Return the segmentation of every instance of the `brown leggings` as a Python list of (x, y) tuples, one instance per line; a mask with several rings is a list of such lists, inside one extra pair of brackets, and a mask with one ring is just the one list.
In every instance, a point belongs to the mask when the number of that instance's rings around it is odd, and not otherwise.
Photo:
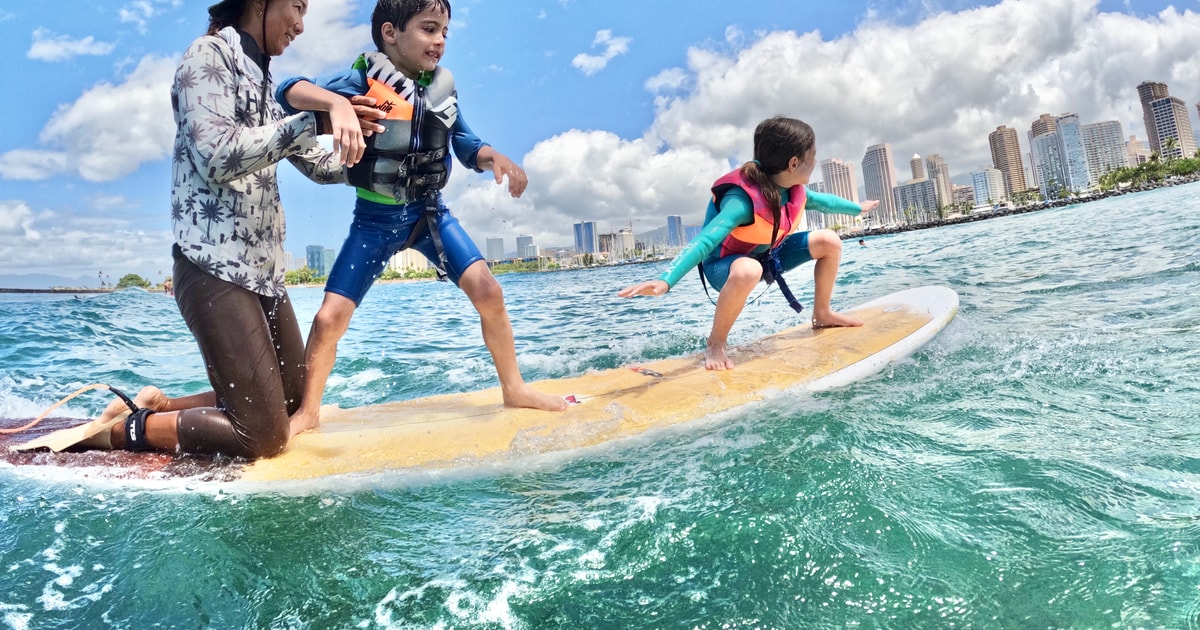
[(175, 295), (181, 314), (198, 343), (216, 399), (217, 407), (188, 409), (179, 412), (177, 429), (180, 447), (183, 452), (256, 458), (273, 456), (285, 449), (289, 436), (289, 416), (300, 406), (305, 375), (304, 344), (291, 302), (286, 294), (277, 298), (260, 295), (207, 273), (191, 261), (175, 246), (173, 250)]

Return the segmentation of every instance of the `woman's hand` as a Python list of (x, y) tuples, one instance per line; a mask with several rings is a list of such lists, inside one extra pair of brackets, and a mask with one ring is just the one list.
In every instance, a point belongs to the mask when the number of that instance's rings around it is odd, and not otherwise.
[(358, 114), (351, 102), (338, 96), (332, 101), (329, 111), (330, 130), (333, 140), (333, 150), (339, 157), (342, 164), (348, 167), (353, 166), (361, 160), (365, 150), (365, 141)]
[(642, 295), (651, 296), (660, 296), (666, 294), (669, 290), (669, 286), (665, 281), (659, 280), (652, 280), (632, 285), (618, 292), (618, 297), (629, 298)]

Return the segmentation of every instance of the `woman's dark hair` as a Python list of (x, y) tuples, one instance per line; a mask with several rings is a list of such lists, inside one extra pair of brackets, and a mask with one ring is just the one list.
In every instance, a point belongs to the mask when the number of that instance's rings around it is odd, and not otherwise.
[[(225, 0), (209, 7), (210, 20), (207, 35), (214, 36), (222, 29), (228, 26), (239, 27), (241, 19), (245, 12), (249, 0)], [(270, 74), (269, 69), (270, 55), (265, 48), (267, 35), (266, 12), (269, 6), (270, 0), (262, 0), (263, 7), (261, 12), (263, 16), (262, 27), (262, 33), (263, 49), (260, 56), (259, 64), (263, 77), (260, 96), (259, 125), (264, 124), (267, 107), (267, 94)]]
[(230, 26), (237, 27), (249, 0), (227, 0), (214, 5), (209, 8), (209, 15), (210, 19), (206, 35), (214, 35), (223, 28)]
[(404, 31), (410, 19), (414, 16), (432, 7), (437, 7), (446, 13), (448, 20), (451, 16), (451, 9), (449, 0), (378, 0), (372, 15), (371, 23), (372, 27), (372, 37), (377, 49), (382, 51), (383, 47), (381, 30), (384, 23), (391, 23), (398, 31)]
[(740, 170), (744, 177), (759, 186), (763, 195), (772, 209), (775, 225), (778, 226), (781, 216), (782, 199), (777, 186), (770, 180), (769, 176), (785, 171), (791, 158), (796, 157), (803, 161), (811, 148), (815, 145), (815, 135), (811, 127), (802, 121), (782, 116), (777, 116), (763, 121), (757, 127), (754, 134), (754, 160), (744, 164)]

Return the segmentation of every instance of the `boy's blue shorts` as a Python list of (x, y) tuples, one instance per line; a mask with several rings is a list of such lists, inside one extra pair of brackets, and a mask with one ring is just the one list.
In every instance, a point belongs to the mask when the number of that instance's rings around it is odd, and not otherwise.
[[(413, 228), (424, 211), (424, 201), (413, 202), (403, 206), (382, 204), (358, 198), (350, 231), (328, 277), (325, 291), (342, 295), (359, 305), (376, 279), (384, 270), (389, 260), (406, 243)], [(462, 275), (471, 264), (484, 259), (477, 247), (443, 203), (439, 195), (438, 229), (447, 261), (447, 275), (457, 285)], [(438, 258), (437, 251), (429, 230), (425, 229), (411, 246), (436, 264)]]
[[(785, 272), (793, 269), (806, 262), (813, 260), (808, 244), (809, 232), (802, 232), (788, 236), (779, 248), (780, 261)], [(730, 268), (734, 260), (747, 256), (742, 254), (734, 254), (723, 257), (711, 256), (703, 262), (703, 272), (709, 284), (719, 291), (728, 280)]]

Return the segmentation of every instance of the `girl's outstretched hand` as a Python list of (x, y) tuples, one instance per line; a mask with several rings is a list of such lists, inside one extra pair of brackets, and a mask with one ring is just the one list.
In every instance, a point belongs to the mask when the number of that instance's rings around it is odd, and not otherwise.
[(861, 215), (865, 215), (873, 210), (881, 203), (877, 200), (866, 200), (860, 204), (862, 208)]
[(618, 292), (618, 297), (629, 298), (641, 295), (655, 296), (659, 296), (663, 295), (669, 291), (669, 287), (666, 282), (659, 280), (653, 280), (636, 284), (625, 288)]

